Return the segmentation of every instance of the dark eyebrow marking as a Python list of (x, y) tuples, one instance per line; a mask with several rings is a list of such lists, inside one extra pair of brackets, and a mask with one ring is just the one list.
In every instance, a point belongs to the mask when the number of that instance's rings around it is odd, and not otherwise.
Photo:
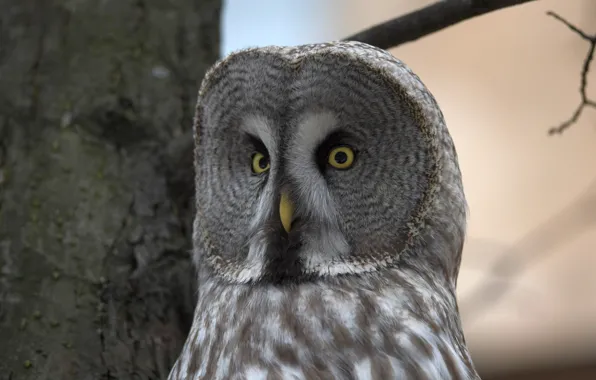
[(326, 137), (324, 141), (320, 143), (315, 151), (315, 160), (320, 171), (324, 173), (327, 167), (327, 160), (329, 152), (332, 148), (336, 146), (347, 145), (351, 147), (356, 155), (358, 153), (356, 148), (350, 143), (354, 141), (354, 139), (351, 134), (341, 130), (333, 132)]
[(254, 146), (255, 151), (259, 152), (263, 154), (268, 155), (268, 151), (266, 147), (263, 142), (259, 138), (254, 135), (250, 133), (245, 133), (246, 139), (250, 144)]

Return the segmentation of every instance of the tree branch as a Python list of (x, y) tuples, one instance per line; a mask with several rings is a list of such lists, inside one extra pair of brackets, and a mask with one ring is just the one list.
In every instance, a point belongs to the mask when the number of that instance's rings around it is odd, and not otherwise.
[(525, 3), (536, 0), (441, 0), (428, 6), (372, 27), (350, 36), (345, 39), (367, 43), (383, 49), (388, 49), (420, 38), (471, 18), (500, 9)]
[(581, 73), (581, 81), (580, 88), (581, 102), (577, 107), (575, 111), (570, 118), (556, 127), (549, 129), (549, 135), (560, 134), (578, 121), (585, 107), (589, 107), (596, 108), (596, 101), (589, 99), (587, 95), (587, 78), (591, 64), (593, 60), (596, 47), (596, 34), (591, 36), (569, 22), (554, 12), (550, 11), (546, 14), (560, 21), (572, 31), (579, 35), (583, 39), (590, 43), (590, 47), (584, 61)]

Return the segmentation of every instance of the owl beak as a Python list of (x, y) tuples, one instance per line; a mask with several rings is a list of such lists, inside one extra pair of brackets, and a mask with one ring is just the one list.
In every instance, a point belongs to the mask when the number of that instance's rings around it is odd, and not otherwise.
[(279, 211), (280, 215), (281, 222), (286, 232), (289, 233), (291, 229), (291, 223), (294, 211), (294, 206), (286, 192), (283, 192), (281, 195)]

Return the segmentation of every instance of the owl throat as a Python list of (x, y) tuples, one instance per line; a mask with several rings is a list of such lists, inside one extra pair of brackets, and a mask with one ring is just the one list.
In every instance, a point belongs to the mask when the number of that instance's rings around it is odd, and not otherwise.
[(440, 285), (413, 269), (388, 269), (382, 273), (342, 276), (295, 284), (231, 284), (200, 273), (199, 297), (190, 334), (169, 379), (401, 379), (478, 379), (465, 345), (453, 289)]
[(258, 226), (247, 234), (248, 238), (242, 244), (244, 248), (242, 254), (224, 254), (211, 240), (210, 226), (206, 225), (203, 218), (195, 218), (194, 232), (195, 251), (200, 252), (194, 255), (197, 266), (205, 268), (210, 274), (232, 284), (252, 284), (259, 283), (283, 285), (301, 283), (329, 277), (373, 273), (396, 266), (406, 248), (413, 244), (407, 231), (396, 230), (389, 244), (383, 236), (377, 239), (368, 237), (372, 240), (363, 247), (350, 245), (346, 236), (336, 224), (320, 220), (313, 223), (300, 222), (294, 223), (291, 231), (284, 232), (278, 218), (274, 217)]

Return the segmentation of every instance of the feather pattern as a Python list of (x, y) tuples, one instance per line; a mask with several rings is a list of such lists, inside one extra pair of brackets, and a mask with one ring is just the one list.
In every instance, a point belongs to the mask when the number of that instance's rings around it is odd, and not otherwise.
[[(455, 148), (435, 99), (421, 81), (406, 65), (385, 51), (357, 42), (335, 42), (291, 47), (266, 47), (241, 50), (216, 63), (208, 72), (200, 88), (195, 120), (196, 213), (193, 236), (193, 253), (198, 272), (198, 299), (192, 327), (183, 349), (170, 374), (169, 380), (243, 379), (479, 379), (465, 343), (455, 295), (466, 224), (466, 203)], [(331, 170), (325, 156), (333, 143), (353, 147), (357, 158), (348, 170)], [(287, 194), (296, 207), (291, 230), (286, 234), (281, 227), (278, 211), (281, 192)], [(260, 176), (250, 172), (250, 156), (260, 149), (269, 159), (270, 169)]]

